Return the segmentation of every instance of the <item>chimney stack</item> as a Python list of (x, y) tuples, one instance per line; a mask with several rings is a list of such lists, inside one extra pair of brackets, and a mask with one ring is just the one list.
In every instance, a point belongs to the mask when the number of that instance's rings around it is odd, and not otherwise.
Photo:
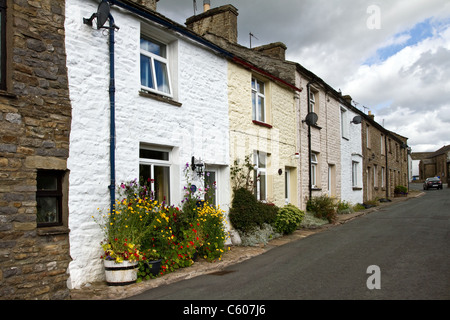
[(238, 36), (237, 25), (238, 10), (232, 5), (226, 5), (210, 9), (210, 0), (204, 0), (204, 8), (205, 12), (188, 18), (185, 23), (187, 27), (201, 36), (210, 33), (223, 38), (236, 45)]
[(157, 2), (160, 0), (129, 0), (127, 1), (132, 2), (138, 4), (138, 5), (150, 10), (157, 11)]

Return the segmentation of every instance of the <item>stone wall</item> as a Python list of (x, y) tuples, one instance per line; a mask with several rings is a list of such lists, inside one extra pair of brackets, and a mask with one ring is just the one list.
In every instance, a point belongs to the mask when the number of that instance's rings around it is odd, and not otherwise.
[(64, 22), (65, 6), (64, 1), (47, 0), (35, 1), (9, 0), (7, 4), (7, 49), (8, 81), (6, 91), (0, 91), (0, 299), (65, 299), (69, 297), (66, 281), (67, 277), (66, 270), (70, 260), (67, 225), (59, 227), (45, 228), (37, 228), (36, 217), (36, 183), (37, 169), (67, 170), (66, 162), (69, 152), (69, 139), (71, 119), (71, 108), (67, 80), (65, 47), (64, 42)]

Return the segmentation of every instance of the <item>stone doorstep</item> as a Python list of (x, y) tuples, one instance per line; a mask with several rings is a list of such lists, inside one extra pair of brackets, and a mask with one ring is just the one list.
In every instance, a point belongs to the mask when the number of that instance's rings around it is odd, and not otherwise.
[(293, 234), (272, 240), (266, 246), (252, 247), (233, 247), (224, 254), (222, 260), (214, 263), (210, 263), (202, 259), (196, 262), (190, 267), (179, 269), (174, 272), (170, 273), (158, 278), (122, 287), (107, 286), (105, 282), (98, 282), (85, 286), (80, 289), (75, 289), (71, 290), (71, 300), (116, 300), (128, 298), (142, 293), (148, 290), (164, 285), (168, 285), (179, 281), (186, 280), (225, 269), (227, 267), (247, 260), (264, 253), (272, 249), (326, 230), (335, 226), (343, 224), (370, 213), (378, 211), (386, 206), (418, 197), (423, 196), (424, 192), (409, 194), (408, 197), (394, 198), (391, 202), (381, 203), (376, 207), (370, 208), (356, 213), (341, 215), (338, 216), (338, 221), (333, 224), (328, 224), (312, 229), (302, 229), (296, 230)]

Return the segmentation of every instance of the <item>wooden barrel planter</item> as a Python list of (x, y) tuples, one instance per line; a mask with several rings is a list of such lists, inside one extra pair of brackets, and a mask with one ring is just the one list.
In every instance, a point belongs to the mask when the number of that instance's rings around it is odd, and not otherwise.
[(121, 263), (117, 263), (112, 260), (104, 260), (104, 264), (105, 270), (106, 281), (109, 286), (124, 286), (132, 284), (136, 282), (137, 278), (138, 262), (125, 261)]

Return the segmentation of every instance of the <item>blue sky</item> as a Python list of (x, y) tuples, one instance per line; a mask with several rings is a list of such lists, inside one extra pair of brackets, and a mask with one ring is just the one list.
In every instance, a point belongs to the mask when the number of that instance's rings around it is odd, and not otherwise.
[(434, 27), (432, 23), (433, 19), (429, 18), (424, 21), (420, 22), (415, 25), (410, 29), (396, 34), (388, 41), (392, 43), (377, 50), (376, 54), (365, 61), (364, 64), (371, 65), (375, 63), (379, 63), (385, 61), (390, 57), (397, 53), (406, 47), (413, 46), (417, 44), (425, 39), (433, 36)]

